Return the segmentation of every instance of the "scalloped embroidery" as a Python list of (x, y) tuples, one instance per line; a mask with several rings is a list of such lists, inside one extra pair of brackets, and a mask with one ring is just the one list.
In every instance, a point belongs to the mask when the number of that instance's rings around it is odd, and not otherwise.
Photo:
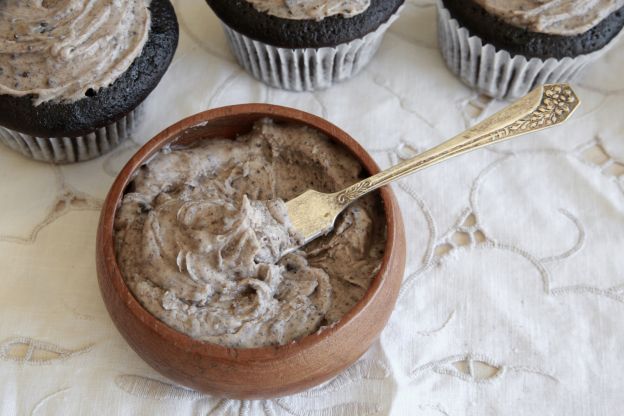
[(351, 388), (359, 383), (367, 382), (382, 382), (389, 377), (389, 371), (385, 364), (377, 360), (369, 361), (363, 360), (358, 362), (332, 380), (326, 383), (296, 395), (278, 399), (257, 401), (242, 400), (218, 399), (190, 389), (144, 376), (132, 374), (122, 374), (115, 377), (115, 383), (117, 387), (129, 394), (139, 398), (155, 400), (176, 400), (192, 402), (210, 409), (206, 414), (210, 416), (247, 416), (261, 412), (267, 416), (276, 416), (282, 414), (294, 416), (324, 416), (353, 415), (364, 416), (376, 414), (383, 410), (378, 403), (358, 401), (337, 404), (314, 410), (301, 408), (301, 404), (323, 403), (325, 398), (331, 394)]
[(37, 340), (27, 337), (14, 337), (3, 341), (0, 345), (0, 359), (22, 363), (35, 364), (50, 364), (57, 361), (62, 361), (78, 355), (83, 354), (91, 350), (94, 344), (90, 344), (84, 347), (76, 349), (67, 349), (51, 343)]
[(480, 383), (488, 383), (502, 377), (505, 373), (510, 371), (530, 373), (544, 377), (553, 381), (558, 382), (556, 377), (542, 370), (530, 366), (520, 365), (508, 365), (499, 363), (485, 355), (468, 353), (468, 354), (453, 355), (437, 361), (433, 361), (416, 367), (410, 373), (411, 377), (415, 378), (425, 372), (430, 370), (442, 375), (448, 375), (453, 376), (467, 382)]

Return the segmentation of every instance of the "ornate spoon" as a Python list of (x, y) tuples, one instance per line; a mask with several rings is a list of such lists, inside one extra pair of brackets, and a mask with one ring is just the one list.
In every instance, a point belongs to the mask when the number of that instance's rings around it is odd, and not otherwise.
[[(566, 121), (581, 102), (568, 84), (547, 84), (538, 87), (519, 100), (476, 125), (451, 139), (410, 159), (354, 184), (343, 190), (329, 194), (308, 190), (286, 203), (289, 218), (295, 229), (304, 236), (304, 244), (332, 230), (337, 216), (353, 201), (376, 189), (402, 177), (461, 154), (486, 146), (498, 143), (514, 137), (551, 127)], [(299, 248), (294, 246), (289, 252)]]

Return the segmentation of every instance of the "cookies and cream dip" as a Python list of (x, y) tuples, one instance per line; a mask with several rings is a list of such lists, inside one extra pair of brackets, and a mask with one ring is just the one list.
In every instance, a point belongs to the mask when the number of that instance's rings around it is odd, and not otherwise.
[(362, 13), (367, 10), (370, 5), (370, 0), (246, 0), (250, 3), (259, 11), (281, 18), (297, 20), (315, 20), (319, 21), (327, 17), (338, 15), (347, 18), (355, 16)]
[(535, 32), (557, 35), (573, 36), (584, 33), (591, 29), (612, 13), (624, 6), (624, 0), (474, 0), (490, 13), (499, 17), (508, 23), (515, 26), (528, 29)]
[(385, 218), (380, 198), (374, 193), (353, 204), (339, 217), (333, 232), (282, 258), (284, 250), (299, 243), (301, 237), (291, 228), (283, 202), (311, 188), (324, 192), (337, 191), (361, 179), (362, 167), (350, 154), (317, 131), (305, 126), (275, 123), (267, 119), (256, 123), (252, 131), (235, 140), (211, 139), (192, 147), (165, 149), (139, 169), (122, 201), (115, 220), (115, 245), (119, 267), (132, 293), (148, 311), (170, 326), (195, 338), (226, 346), (244, 348), (285, 344), (336, 322), (362, 298), (381, 265), (385, 243)]
[(35, 104), (53, 100), (68, 102), (75, 101), (110, 85), (129, 68), (132, 63), (140, 54), (147, 40), (151, 23), (148, 0), (0, 0), (0, 94), (21, 96), (33, 94)]

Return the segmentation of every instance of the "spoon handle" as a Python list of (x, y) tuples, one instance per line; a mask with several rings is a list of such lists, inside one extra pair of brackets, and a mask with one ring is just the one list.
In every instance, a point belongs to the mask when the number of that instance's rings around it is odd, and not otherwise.
[(471, 128), (441, 144), (375, 175), (358, 182), (343, 190), (336, 193), (337, 202), (342, 205), (346, 205), (359, 198), (365, 194), (404, 176), (459, 155), (482, 147), (498, 143), (522, 135), (554, 126), (567, 120), (579, 104), (580, 100), (568, 84), (547, 84), (538, 87), (516, 102), (498, 112)]

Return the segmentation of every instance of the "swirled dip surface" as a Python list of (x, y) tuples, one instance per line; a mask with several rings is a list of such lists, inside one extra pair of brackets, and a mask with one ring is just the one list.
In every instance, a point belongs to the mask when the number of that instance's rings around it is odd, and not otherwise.
[(195, 338), (231, 347), (253, 347), (284, 344), (338, 321), (364, 295), (381, 264), (385, 242), (385, 221), (378, 195), (371, 195), (352, 205), (339, 218), (332, 233), (307, 245), (304, 249), (281, 257), (281, 253), (299, 238), (290, 227), (284, 202), (310, 188), (325, 192), (336, 191), (358, 181), (362, 168), (356, 160), (317, 131), (302, 126), (280, 125), (265, 120), (255, 124), (253, 131), (235, 140), (209, 140), (195, 147), (163, 151), (139, 170), (128, 193), (124, 197), (115, 222), (115, 240), (118, 263), (130, 289), (147, 310), (170, 326)]
[(321, 20), (327, 17), (338, 15), (349, 18), (362, 13), (370, 6), (370, 0), (246, 0), (250, 3), (260, 12), (264, 12), (277, 17), (296, 20)]
[(586, 32), (595, 26), (612, 13), (624, 6), (624, 0), (474, 0), (490, 13), (499, 17), (508, 23), (518, 27), (525, 28), (535, 32), (569, 36), (580, 34)]
[(71, 102), (83, 98), (89, 90), (96, 92), (112, 83), (129, 68), (135, 58), (139, 56), (148, 37), (150, 25), (149, 0), (0, 0), (0, 94), (19, 96), (35, 94), (35, 104), (53, 100)]

